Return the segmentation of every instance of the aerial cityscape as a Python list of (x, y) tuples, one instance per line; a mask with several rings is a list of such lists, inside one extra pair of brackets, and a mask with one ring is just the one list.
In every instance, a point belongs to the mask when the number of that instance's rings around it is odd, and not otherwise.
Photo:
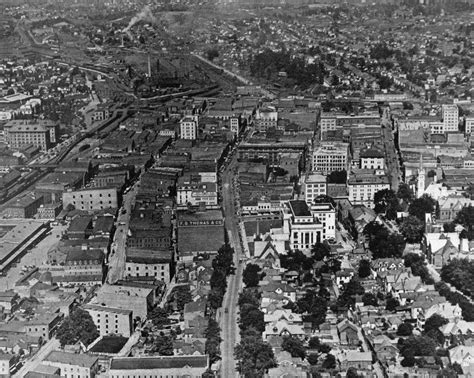
[(0, 377), (39, 378), (331, 378), (437, 378), (474, 377), (474, 0), (0, 0)]

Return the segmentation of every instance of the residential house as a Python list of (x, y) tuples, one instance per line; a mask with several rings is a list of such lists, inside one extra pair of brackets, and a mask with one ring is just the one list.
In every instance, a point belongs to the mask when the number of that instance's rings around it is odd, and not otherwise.
[(306, 333), (305, 329), (304, 329), (303, 325), (290, 323), (285, 320), (280, 320), (275, 322), (266, 324), (264, 332), (262, 336), (264, 340), (272, 339), (270, 338), (274, 337), (289, 336), (294, 336), (300, 338), (305, 337)]
[(358, 346), (360, 342), (360, 340), (357, 326), (345, 318), (344, 320), (337, 324), (337, 329), (341, 345)]
[(350, 368), (353, 368), (357, 370), (372, 370), (372, 356), (371, 352), (348, 351), (338, 356), (340, 364), (342, 370), (346, 371)]

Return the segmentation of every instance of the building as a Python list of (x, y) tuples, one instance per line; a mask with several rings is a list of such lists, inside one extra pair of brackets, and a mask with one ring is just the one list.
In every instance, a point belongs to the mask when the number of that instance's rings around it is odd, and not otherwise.
[(474, 129), (474, 117), (465, 117), (465, 132), (467, 135), (471, 135), (473, 133)]
[(374, 206), (373, 200), (376, 192), (385, 189), (390, 189), (390, 182), (384, 171), (375, 170), (354, 170), (350, 173), (348, 181), (349, 201), (354, 205), (363, 205), (373, 209)]
[(49, 203), (51, 204), (40, 205), (40, 206), (37, 210), (38, 219), (44, 219), (53, 220), (58, 216), (62, 209), (62, 204), (58, 203)]
[(158, 280), (160, 280), (166, 284), (170, 283), (171, 275), (172, 252), (168, 250), (152, 250), (128, 248), (126, 252), (125, 273), (127, 277), (154, 277)]
[(9, 201), (6, 205), (2, 213), (4, 217), (13, 218), (33, 218), (36, 214), (38, 209), (43, 203), (43, 196), (36, 196), (32, 191), (23, 195), (18, 196)]
[(288, 222), (288, 226), (290, 237), (290, 248), (293, 250), (299, 250), (306, 253), (309, 253), (313, 245), (323, 241), (323, 226), (318, 218), (314, 217), (305, 201), (297, 200), (289, 201), (288, 207), (289, 211), (288, 215), (285, 220)]
[(65, 209), (69, 205), (73, 205), (75, 209), (88, 211), (95, 210), (100, 210), (110, 208), (119, 208), (117, 188), (89, 188), (75, 191), (70, 191), (64, 192), (62, 196), (63, 206)]
[(81, 354), (58, 351), (51, 351), (42, 362), (45, 365), (57, 367), (60, 369), (61, 377), (68, 378), (93, 378), (97, 375), (99, 368), (99, 357), (85, 354)]
[(121, 335), (124, 337), (130, 337), (133, 332), (133, 310), (122, 309), (99, 305), (88, 304), (83, 307), (91, 316), (101, 337), (112, 334)]
[(319, 196), (327, 194), (327, 176), (315, 173), (312, 173), (307, 176), (304, 183), (304, 197), (307, 204), (309, 205), (313, 203), (315, 198)]
[(123, 357), (111, 358), (110, 365), (109, 375), (114, 378), (128, 378), (132, 376), (136, 378), (159, 377), (179, 377), (200, 378), (208, 368), (209, 360), (208, 354), (203, 356), (199, 355), (184, 356), (164, 356), (142, 357)]
[(310, 205), (310, 210), (314, 218), (317, 218), (322, 224), (322, 239), (325, 240), (330, 239), (334, 239), (336, 235), (336, 211), (334, 207), (331, 203), (314, 203)]
[(9, 377), (11, 376), (11, 372), (15, 366), (16, 366), (19, 361), (19, 357), (14, 354), (4, 353), (0, 353), (0, 376), (3, 377)]
[(201, 175), (193, 175), (188, 173), (179, 178), (176, 186), (177, 194), (177, 205), (187, 206), (186, 205), (196, 206), (202, 204), (209, 206), (218, 204), (217, 184), (214, 182), (203, 182)]
[(321, 134), (324, 134), (328, 131), (336, 130), (341, 129), (348, 128), (352, 126), (363, 125), (380, 125), (380, 115), (377, 113), (367, 113), (356, 115), (347, 115), (332, 113), (325, 113), (323, 112), (320, 118), (320, 126)]
[(277, 128), (278, 122), (278, 113), (275, 109), (269, 108), (264, 109), (257, 109), (254, 122), (255, 122), (255, 129), (260, 132), (266, 132), (270, 128)]
[(383, 151), (373, 148), (367, 148), (360, 151), (360, 169), (376, 169), (380, 170), (385, 168), (385, 159)]
[(338, 171), (347, 170), (348, 164), (348, 159), (349, 147), (348, 143), (336, 142), (323, 142), (313, 153), (312, 166), (312, 170), (327, 175), (334, 171)]
[(177, 242), (178, 260), (191, 262), (195, 256), (202, 254), (216, 254), (219, 248), (225, 244), (225, 235), (224, 218), (221, 210), (194, 211), (183, 210), (177, 212)]
[(197, 139), (199, 123), (198, 120), (198, 116), (187, 116), (181, 120), (180, 123), (180, 138), (183, 139), (195, 140)]
[(48, 149), (57, 142), (59, 128), (59, 124), (50, 120), (10, 120), (4, 125), (5, 138), (8, 144), (13, 148), (20, 149), (29, 145), (33, 145), (39, 147), (44, 151)]
[(457, 106), (458, 105), (446, 104), (442, 106), (442, 116), (444, 127), (444, 132), (454, 132), (458, 131), (459, 119), (459, 110)]

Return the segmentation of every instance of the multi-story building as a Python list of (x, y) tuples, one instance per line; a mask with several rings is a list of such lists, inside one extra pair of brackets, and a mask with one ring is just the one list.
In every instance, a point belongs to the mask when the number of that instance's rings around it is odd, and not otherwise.
[(203, 182), (200, 175), (185, 174), (185, 175), (179, 178), (177, 184), (177, 205), (187, 205), (189, 204), (195, 206), (200, 204), (211, 205), (217, 205), (218, 203), (217, 186), (215, 182)]
[(304, 182), (304, 197), (307, 204), (312, 204), (315, 198), (319, 196), (327, 194), (327, 176), (315, 173), (312, 173), (307, 176)]
[(314, 217), (312, 218), (317, 218), (322, 224), (322, 240), (332, 239), (336, 237), (336, 211), (334, 207), (331, 203), (316, 203), (310, 205), (310, 211)]
[(45, 365), (57, 367), (61, 370), (61, 377), (68, 378), (93, 378), (97, 375), (99, 368), (99, 357), (86, 354), (81, 354), (58, 351), (51, 351), (42, 362)]
[(240, 117), (236, 116), (232, 116), (229, 121), (230, 127), (230, 131), (234, 133), (237, 138), (239, 135), (241, 122), (240, 121)]
[(38, 209), (43, 203), (43, 196), (36, 196), (32, 191), (21, 196), (14, 198), (7, 203), (2, 213), (5, 216), (11, 218), (33, 218), (36, 213)]
[(90, 188), (73, 191), (67, 191), (62, 194), (63, 207), (65, 208), (69, 205), (73, 205), (76, 209), (88, 211), (93, 210), (100, 210), (110, 208), (119, 208), (117, 188)]
[(384, 154), (382, 151), (375, 148), (367, 148), (360, 151), (360, 169), (384, 169), (385, 165), (385, 159)]
[(327, 175), (334, 171), (338, 171), (347, 170), (348, 164), (348, 143), (336, 142), (323, 142), (313, 153), (312, 166), (312, 170)]
[(459, 119), (459, 110), (457, 106), (458, 105), (446, 104), (442, 106), (442, 116), (444, 127), (444, 132), (454, 132), (458, 131)]
[(131, 277), (155, 277), (156, 280), (160, 280), (166, 284), (170, 283), (171, 275), (172, 252), (168, 250), (149, 250), (132, 248), (128, 248), (126, 252), (125, 271), (126, 276)]
[(99, 305), (88, 304), (83, 307), (91, 316), (101, 337), (112, 334), (121, 335), (124, 337), (130, 337), (133, 331), (133, 320), (132, 316), (133, 312), (132, 310), (122, 309)]
[(348, 181), (349, 201), (354, 205), (364, 205), (370, 208), (374, 207), (373, 199), (376, 192), (385, 189), (390, 189), (390, 183), (388, 178), (383, 170), (354, 170), (350, 173)]
[(0, 353), (0, 376), (3, 377), (10, 377), (11, 375), (11, 369), (12, 371), (14, 367), (19, 361), (19, 357), (14, 354), (4, 353)]
[(15, 149), (20, 149), (26, 146), (31, 145), (39, 147), (43, 150), (47, 150), (54, 144), (57, 142), (59, 127), (58, 123), (50, 120), (9, 120), (4, 127), (5, 139), (10, 146)]
[(181, 120), (180, 123), (180, 138), (183, 139), (196, 140), (197, 138), (199, 121), (198, 116), (187, 116)]
[(278, 122), (278, 113), (275, 109), (269, 108), (264, 109), (258, 109), (255, 116), (255, 129), (260, 132), (264, 132), (270, 128), (277, 128)]
[(323, 113), (320, 118), (320, 128), (321, 134), (325, 133), (328, 131), (347, 128), (348, 127), (356, 125), (380, 125), (380, 115), (377, 113), (370, 113), (355, 115), (350, 115), (331, 113)]
[(474, 129), (474, 117), (465, 117), (465, 132), (467, 135), (471, 135), (473, 133)]

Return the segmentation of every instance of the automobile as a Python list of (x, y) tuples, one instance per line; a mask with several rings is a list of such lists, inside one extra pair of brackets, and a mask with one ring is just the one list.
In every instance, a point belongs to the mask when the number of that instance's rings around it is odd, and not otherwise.
[(126, 209), (122, 209), (121, 214), (126, 214), (127, 210)]
[(229, 313), (229, 312), (228, 308), (225, 308), (225, 313)]
[(119, 222), (119, 225), (123, 226), (127, 224), (124, 222)]

